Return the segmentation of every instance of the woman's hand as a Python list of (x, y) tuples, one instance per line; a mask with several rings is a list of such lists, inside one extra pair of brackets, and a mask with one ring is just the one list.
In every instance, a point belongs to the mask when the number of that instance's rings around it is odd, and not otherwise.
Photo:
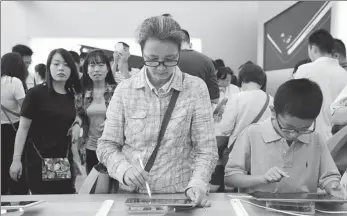
[(17, 157), (19, 158), (14, 158), (10, 167), (9, 173), (12, 180), (17, 181), (21, 178), (22, 174), (22, 168), (21, 157)]

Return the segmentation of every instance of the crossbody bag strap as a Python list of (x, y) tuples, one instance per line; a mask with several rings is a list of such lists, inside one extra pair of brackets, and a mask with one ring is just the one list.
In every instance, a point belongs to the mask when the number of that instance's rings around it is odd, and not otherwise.
[[(264, 105), (263, 106), (261, 110), (251, 123), (252, 124), (257, 123), (263, 115), (266, 110), (268, 106), (270, 101), (270, 97), (269, 94), (265, 94), (267, 95), (267, 98)], [(235, 143), (237, 139), (235, 138), (232, 144), (228, 147), (228, 151), (230, 151), (233, 147), (233, 146)]]
[[(159, 148), (164, 135), (169, 122), (173, 111), (177, 100), (179, 95), (179, 91), (175, 90), (174, 91), (172, 95), (167, 109), (164, 115), (164, 116), (159, 134), (157, 142), (157, 144), (150, 157), (145, 167), (145, 171), (148, 172), (149, 172), (154, 164), (155, 159), (157, 155), (158, 151)], [(183, 72), (182, 75), (182, 83), (184, 80), (185, 75)]]
[(2, 105), (1, 104), (1, 108), (6, 116), (8, 120), (12, 126), (15, 132), (17, 132), (17, 130), (14, 125), (9, 116), (7, 112), (10, 112), (8, 111), (13, 112), (7, 109), (7, 108)]
[(7, 113), (9, 113), (17, 117), (20, 117), (20, 114), (12, 111), (5, 107), (6, 106), (1, 105), (2, 110), (5, 112), (7, 112), (6, 114), (7, 118), (8, 116), (8, 114)]
[(266, 101), (261, 110), (259, 113), (252, 122), (251, 124), (257, 123), (263, 115), (267, 108), (269, 104), (270, 96), (267, 94), (266, 93), (267, 97)]

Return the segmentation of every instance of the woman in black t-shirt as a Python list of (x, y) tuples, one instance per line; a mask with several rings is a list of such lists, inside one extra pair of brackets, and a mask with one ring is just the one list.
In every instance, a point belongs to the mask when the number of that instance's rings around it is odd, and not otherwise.
[(43, 180), (42, 175), (42, 169), (43, 159), (48, 158), (66, 158), (67, 154), (70, 164), (72, 164), (71, 140), (70, 129), (80, 124), (79, 118), (77, 118), (74, 103), (74, 94), (81, 92), (81, 87), (77, 70), (72, 57), (70, 53), (63, 49), (55, 49), (48, 55), (47, 66), (46, 82), (29, 90), (24, 100), (22, 107), (19, 127), (16, 135), (15, 146), (12, 164), (10, 170), (10, 175), (13, 180), (17, 180), (21, 176), (23, 168), (20, 159), (25, 145), (27, 173), (29, 187), (32, 194), (56, 194), (75, 193), (74, 186), (71, 177), (63, 180), (49, 181)]

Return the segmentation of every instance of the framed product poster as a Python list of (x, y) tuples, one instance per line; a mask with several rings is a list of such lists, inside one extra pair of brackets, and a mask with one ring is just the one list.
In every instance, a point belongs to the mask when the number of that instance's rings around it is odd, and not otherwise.
[(330, 32), (331, 28), (331, 12), (332, 2), (326, 1), (300, 1), (286, 10), (271, 19), (264, 24), (264, 61), (263, 63), (265, 71), (269, 71), (293, 68), (298, 61), (308, 58), (308, 38), (312, 32), (318, 29), (325, 29)]

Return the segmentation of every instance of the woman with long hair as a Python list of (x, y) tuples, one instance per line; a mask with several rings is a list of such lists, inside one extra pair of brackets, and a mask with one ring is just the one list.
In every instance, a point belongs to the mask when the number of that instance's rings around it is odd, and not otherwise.
[(81, 123), (77, 117), (75, 108), (74, 99), (75, 94), (81, 92), (81, 85), (79, 80), (78, 73), (71, 54), (67, 50), (59, 48), (54, 50), (49, 54), (47, 62), (46, 82), (36, 86), (29, 90), (23, 102), (21, 113), (19, 127), (16, 136), (12, 164), (10, 170), (10, 175), (13, 180), (17, 181), (22, 175), (23, 165), (20, 159), (23, 153), (24, 146), (25, 146), (26, 162), (28, 184), (32, 194), (67, 194), (75, 193), (75, 189), (71, 177), (72, 165), (72, 140), (70, 131), (75, 132)]
[(82, 81), (84, 88), (83, 92), (76, 97), (76, 108), (79, 116), (82, 120), (83, 132), (83, 136), (80, 148), (81, 155), (85, 155), (87, 175), (98, 162), (96, 154), (97, 140), (102, 136), (103, 127), (106, 116), (106, 110), (116, 87), (116, 83), (113, 75), (108, 57), (104, 51), (100, 50), (93, 50), (86, 56), (83, 66), (83, 70), (84, 74), (82, 78)]
[(16, 133), (19, 123), (19, 119), (18, 114), (25, 96), (26, 86), (25, 81), (28, 75), (27, 70), (20, 54), (16, 53), (6, 53), (1, 59), (1, 131), (1, 141), (2, 145), (1, 152), (1, 195), (12, 194), (28, 194), (28, 189), (24, 178), (20, 178), (18, 182), (12, 180), (9, 175), (9, 170), (12, 160), (12, 158)]

